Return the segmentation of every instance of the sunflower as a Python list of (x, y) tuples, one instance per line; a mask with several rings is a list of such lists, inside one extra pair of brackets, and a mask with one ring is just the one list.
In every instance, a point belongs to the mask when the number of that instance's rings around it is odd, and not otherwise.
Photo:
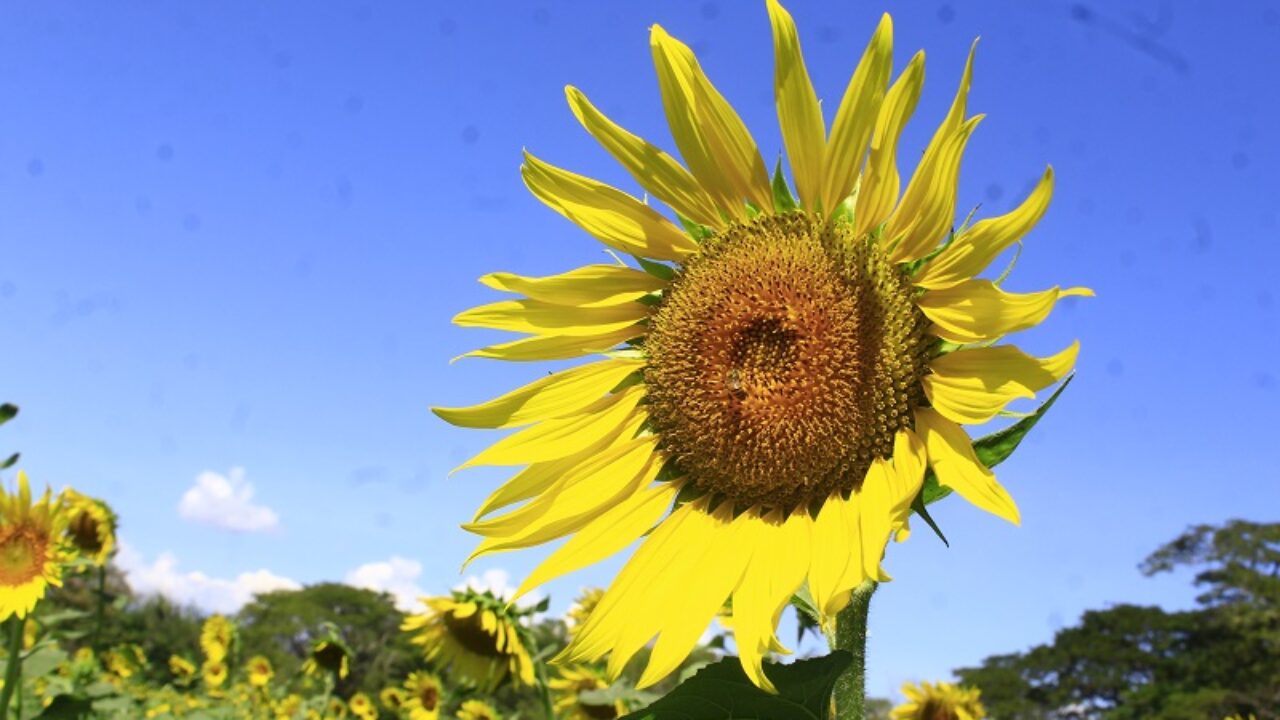
[(926, 681), (918, 685), (908, 682), (903, 685), (902, 691), (909, 701), (892, 709), (891, 716), (894, 720), (981, 720), (986, 717), (986, 712), (980, 701), (980, 691), (975, 688), (966, 688), (943, 682), (932, 684)]
[(196, 666), (189, 660), (185, 657), (175, 654), (170, 656), (168, 664), (171, 673), (175, 679), (182, 680), (186, 680), (192, 677), (196, 670)]
[(578, 597), (568, 610), (566, 614), (566, 624), (571, 633), (584, 624), (603, 596), (605, 591), (600, 588), (591, 587), (582, 589)]
[(463, 701), (455, 716), (460, 720), (502, 720), (502, 716), (489, 704), (479, 700), (471, 700)]
[(603, 690), (612, 685), (603, 672), (588, 666), (573, 666), (559, 669), (560, 677), (549, 681), (548, 685), (558, 695), (554, 706), (558, 717), (562, 717), (568, 720), (606, 720), (620, 717), (626, 713), (627, 708), (620, 700), (603, 705), (584, 702), (580, 694), (587, 691)]
[(65, 506), (68, 517), (67, 531), (71, 544), (80, 556), (95, 565), (104, 565), (115, 550), (115, 540), (117, 521), (116, 516), (105, 502), (82, 494), (69, 487), (63, 490), (59, 500)]
[(274, 669), (269, 659), (264, 656), (258, 655), (250, 659), (247, 664), (246, 670), (250, 685), (257, 687), (264, 687), (269, 684), (274, 675)]
[(747, 128), (701, 70), (691, 50), (655, 25), (649, 40), (671, 133), (687, 166), (612, 122), (573, 87), (567, 89), (569, 105), (585, 129), (630, 172), (645, 191), (670, 206), (680, 225), (629, 194), (525, 154), (522, 177), (535, 196), (616, 252), (636, 257), (636, 265), (597, 263), (545, 278), (493, 272), (480, 282), (523, 297), (473, 308), (455, 316), (455, 324), (531, 334), (467, 354), (516, 361), (596, 357), (476, 406), (433, 410), (450, 424), (478, 428), (519, 428), (460, 466), (524, 466), (484, 502), (467, 529), (483, 537), (472, 557), (571, 538), (527, 577), (517, 594), (643, 541), (558, 662), (594, 662), (609, 653), (612, 678), (640, 648), (658, 638), (639, 686), (649, 686), (678, 667), (725, 600), (731, 598), (739, 658), (753, 682), (769, 690), (761, 659), (772, 648), (779, 615), (793, 593), (806, 584), (826, 622), (847, 605), (852, 589), (866, 580), (888, 580), (881, 564), (887, 541), (904, 529), (928, 467), (941, 485), (1002, 518), (1019, 523), (1015, 502), (976, 456), (963, 425), (985, 423), (1016, 398), (1030, 398), (1069, 373), (1079, 345), (1042, 359), (996, 340), (1044, 321), (1060, 296), (1092, 294), (1082, 287), (1016, 294), (975, 275), (1031, 229), (1047, 207), (1053, 183), (1052, 169), (1012, 213), (953, 229), (960, 157), (981, 116), (966, 115), (973, 54), (966, 63), (954, 101), (901, 194), (895, 147), (922, 89), (922, 53), (890, 84), (892, 20), (883, 16), (827, 131), (790, 15), (769, 0), (776, 61), (775, 98), (797, 201), (779, 171), (773, 181)]
[[(424, 672), (412, 672), (405, 681), (405, 694), (402, 701), (404, 710), (408, 712), (409, 720), (436, 720), (439, 714), (442, 697), (442, 687), (439, 679), (434, 675)], [(382, 701), (390, 707), (385, 694)]]
[(226, 664), (222, 659), (214, 660), (210, 659), (205, 661), (202, 665), (201, 669), (203, 682), (208, 690), (215, 691), (221, 688), (226, 682), (228, 674), (228, 669)]
[(348, 705), (351, 712), (355, 717), (361, 720), (376, 720), (378, 715), (377, 711), (369, 697), (362, 692), (356, 692), (348, 701)]
[(60, 503), (51, 501), (50, 492), (47, 488), (41, 498), (33, 503), (26, 472), (18, 472), (17, 492), (11, 495), (0, 486), (0, 621), (13, 616), (25, 618), (45, 594), (49, 586), (61, 586), (63, 565), (72, 561), (73, 556), (65, 538), (67, 517)]
[(273, 710), (277, 720), (294, 720), (303, 708), (303, 698), (297, 694), (291, 693), (274, 703)]
[(336, 675), (337, 679), (345, 679), (349, 673), (350, 665), (350, 651), (346, 644), (336, 637), (332, 636), (320, 639), (313, 642), (310, 654), (303, 664), (302, 669), (305, 675), (315, 676), (328, 673)]
[(335, 720), (341, 720), (347, 717), (348, 711), (347, 705), (339, 698), (335, 697), (329, 700), (326, 711), (326, 717)]
[(234, 624), (226, 617), (220, 614), (214, 614), (205, 621), (202, 627), (200, 638), (200, 644), (207, 660), (214, 662), (222, 661), (228, 657), (235, 639), (236, 631)]
[(519, 684), (534, 685), (533, 663), (521, 637), (518, 621), (523, 612), (487, 591), (479, 592), (469, 589), (456, 592), (450, 597), (421, 598), (426, 611), (408, 617), (402, 626), (403, 631), (414, 634), (413, 643), (423, 646), (427, 661), (438, 667), (450, 666), (453, 676), (483, 692), (490, 692), (509, 679)]
[[(409, 696), (407, 692), (402, 688), (393, 686), (389, 686), (380, 691), (379, 696), (379, 700), (384, 707), (394, 713), (399, 713), (400, 709), (405, 706)], [(438, 698), (438, 690), (434, 695)]]

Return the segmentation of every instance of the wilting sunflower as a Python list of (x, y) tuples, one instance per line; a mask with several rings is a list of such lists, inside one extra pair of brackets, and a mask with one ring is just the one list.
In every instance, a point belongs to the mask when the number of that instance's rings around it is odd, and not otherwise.
[(980, 691), (975, 688), (966, 688), (943, 682), (933, 684), (926, 681), (918, 685), (908, 682), (903, 685), (902, 691), (909, 701), (892, 709), (891, 716), (894, 720), (981, 720), (986, 717), (986, 712), (980, 701)]
[[(389, 686), (380, 691), (379, 696), (379, 700), (385, 708), (393, 713), (398, 714), (401, 708), (405, 706), (409, 696), (407, 692), (402, 688), (393, 686)], [(438, 699), (438, 691), (435, 695)]]
[[(638, 198), (526, 154), (521, 174), (531, 193), (616, 252), (636, 257), (638, 266), (597, 263), (545, 278), (493, 272), (480, 282), (524, 297), (465, 310), (454, 319), (460, 325), (529, 333), (528, 337), (475, 350), (470, 356), (522, 361), (604, 356), (546, 377), (478, 406), (434, 410), (454, 425), (479, 428), (519, 428), (460, 466), (525, 466), (486, 500), (467, 529), (484, 537), (472, 557), (572, 537), (526, 579), (519, 593), (644, 540), (562, 656), (560, 662), (592, 662), (609, 653), (611, 677), (656, 636), (656, 645), (639, 685), (648, 686), (678, 667), (727, 598), (731, 598), (737, 647), (748, 676), (767, 689), (761, 657), (777, 645), (776, 621), (791, 595), (805, 583), (829, 623), (864, 579), (887, 580), (881, 562), (888, 539), (905, 526), (926, 472), (979, 507), (1016, 523), (1020, 516), (1012, 498), (976, 456), (963, 425), (985, 423), (1016, 398), (1028, 398), (1065, 376), (1076, 358), (1077, 344), (1044, 359), (997, 340), (1042, 322), (1061, 296), (1091, 294), (1080, 288), (1015, 293), (977, 275), (1038, 222), (1052, 194), (1052, 170), (1011, 213), (954, 229), (960, 155), (982, 116), (967, 115), (972, 53), (951, 106), (902, 192), (896, 160), (898, 138), (921, 93), (924, 55), (918, 53), (891, 85), (891, 18), (882, 18), (827, 129), (788, 12), (769, 0), (776, 64), (776, 105), (798, 202), (779, 173), (772, 184), (763, 158), (741, 120), (701, 70), (691, 50), (654, 25), (650, 42), (669, 126), (686, 165), (609, 120), (574, 87), (566, 91), (574, 115), (649, 195), (667, 204), (683, 223), (677, 224)], [(527, 499), (525, 505), (493, 517), (488, 514)]]
[(507, 679), (526, 685), (534, 684), (533, 663), (521, 637), (518, 621), (522, 611), (490, 593), (467, 589), (446, 597), (421, 598), (426, 611), (408, 616), (401, 628), (413, 635), (412, 642), (423, 647), (426, 659), (436, 667), (450, 666), (451, 676), (484, 692), (491, 692)]
[(11, 495), (0, 486), (0, 621), (13, 616), (24, 618), (45, 594), (48, 586), (61, 586), (63, 566), (74, 558), (65, 538), (67, 517), (60, 503), (52, 501), (49, 489), (34, 504), (26, 474), (20, 471), (17, 478), (17, 492)]
[(175, 654), (170, 656), (168, 664), (171, 673), (175, 679), (182, 681), (189, 680), (196, 673), (196, 666), (189, 660), (185, 657)]
[(607, 720), (620, 717), (626, 713), (627, 707), (620, 701), (602, 705), (586, 702), (580, 697), (583, 692), (607, 689), (611, 684), (603, 672), (588, 666), (572, 666), (559, 669), (560, 677), (550, 680), (548, 685), (558, 695), (554, 706), (557, 716), (569, 720)]
[(502, 716), (489, 704), (479, 700), (471, 700), (463, 701), (455, 716), (460, 720), (502, 720)]
[(264, 687), (269, 684), (274, 675), (274, 669), (269, 659), (264, 656), (259, 655), (253, 657), (247, 662), (246, 669), (250, 685), (257, 687)]
[(353, 715), (361, 720), (376, 720), (378, 713), (371, 700), (367, 695), (362, 692), (356, 692), (348, 701), (348, 707)]
[(200, 644), (207, 660), (215, 662), (221, 661), (227, 658), (235, 641), (236, 629), (234, 624), (226, 617), (220, 614), (213, 614), (203, 624), (200, 637)]
[(68, 517), (67, 532), (72, 545), (81, 557), (98, 566), (106, 563), (114, 551), (117, 520), (115, 515), (105, 502), (82, 494), (69, 487), (63, 490), (59, 500), (65, 506)]
[(305, 675), (316, 676), (330, 674), (335, 675), (337, 679), (345, 679), (349, 673), (351, 652), (347, 645), (335, 636), (329, 636), (313, 642), (310, 654), (303, 664), (302, 669)]
[(403, 708), (409, 713), (409, 720), (436, 720), (439, 714), (442, 697), (442, 687), (439, 679), (434, 675), (424, 672), (412, 672), (405, 681), (406, 696), (403, 701)]

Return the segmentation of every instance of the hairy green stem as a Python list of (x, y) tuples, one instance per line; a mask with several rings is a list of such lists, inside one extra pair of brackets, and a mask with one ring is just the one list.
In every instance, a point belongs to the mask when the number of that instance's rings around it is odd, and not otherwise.
[(877, 582), (867, 580), (853, 590), (848, 606), (837, 615), (835, 635), (832, 649), (848, 651), (854, 657), (851, 665), (837, 680), (834, 688), (835, 718), (839, 720), (864, 720), (866, 711), (865, 700), (865, 659), (868, 612), (871, 598), (877, 587)]
[(95, 625), (92, 646), (95, 651), (100, 651), (102, 647), (102, 634), (104, 622), (104, 618), (106, 594), (105, 588), (106, 582), (106, 566), (104, 564), (97, 567), (97, 580), (95, 621)]
[(24, 620), (15, 616), (6, 621), (6, 626), (8, 631), (7, 644), (7, 664), (4, 679), (4, 685), (0, 693), (0, 719), (7, 719), (10, 701), (21, 682), (21, 658)]

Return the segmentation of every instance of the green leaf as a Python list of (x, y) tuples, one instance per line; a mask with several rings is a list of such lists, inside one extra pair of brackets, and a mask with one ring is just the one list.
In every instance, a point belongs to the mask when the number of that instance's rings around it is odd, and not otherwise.
[(0, 404), (0, 424), (3, 424), (14, 418), (19, 413), (19, 408), (15, 405), (9, 403)]
[(55, 672), (58, 666), (68, 659), (67, 653), (55, 646), (46, 646), (38, 650), (34, 651), (24, 659), (22, 669), (24, 677), (29, 679), (43, 676)]
[(824, 657), (799, 661), (786, 665), (765, 663), (764, 672), (780, 692), (776, 695), (767, 693), (753, 685), (743, 671), (738, 658), (730, 656), (704, 668), (664, 697), (642, 710), (625, 716), (623, 720), (794, 720), (826, 720), (830, 717), (831, 696), (836, 680), (852, 661), (852, 656), (844, 651), (837, 651)]
[(13, 466), (18, 460), (21, 454), (17, 453), (14, 453), (7, 458), (7, 459), (0, 463), (0, 470), (6, 469)]
[(798, 208), (798, 203), (789, 188), (783, 173), (782, 159), (780, 155), (772, 178), (771, 186), (776, 212), (780, 213), (793, 211)]
[[(977, 439), (973, 444), (975, 455), (988, 468), (994, 467), (1009, 457), (1027, 434), (1040, 420), (1070, 383), (1075, 375), (1069, 375), (1059, 386), (1047, 400), (1028, 416), (1004, 429)], [(931, 504), (951, 494), (951, 489), (940, 485), (931, 468), (926, 474), (920, 497), (923, 505)]]
[(90, 701), (86, 699), (67, 694), (60, 694), (53, 698), (49, 705), (35, 718), (39, 720), (77, 720), (90, 717), (92, 709)]

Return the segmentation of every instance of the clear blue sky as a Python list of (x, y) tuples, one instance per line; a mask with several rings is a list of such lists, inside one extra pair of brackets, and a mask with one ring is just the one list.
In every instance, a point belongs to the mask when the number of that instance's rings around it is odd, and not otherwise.
[[(134, 564), (176, 582), (206, 584), (261, 570), (303, 583), (345, 577), (357, 567), (398, 557), (423, 565), (400, 579), (435, 592), (452, 585), (472, 541), (457, 527), (501, 477), (495, 472), (445, 473), (494, 438), (445, 426), (427, 408), (472, 403), (533, 377), (544, 368), (448, 359), (493, 337), (449, 325), (453, 313), (493, 298), (474, 278), (491, 270), (546, 274), (602, 259), (598, 244), (526, 194), (517, 173), (521, 148), (635, 191), (635, 186), (579, 128), (564, 104), (562, 86), (572, 82), (621, 123), (670, 148), (646, 41), (652, 22), (690, 43), (772, 160), (780, 147), (772, 101), (772, 53), (764, 2), (686, 3), (109, 3), (7, 4), (0, 14), (0, 397), (22, 405), (20, 420), (0, 430), (0, 449), (19, 449), (34, 480), (103, 495), (118, 509)], [(1049, 162), (1058, 170), (1058, 192), (1009, 285), (1022, 291), (1060, 283), (1095, 287), (1097, 299), (1067, 303), (1023, 343), (1043, 353), (1082, 339), (1078, 381), (1000, 476), (1020, 503), (1025, 524), (1015, 529), (955, 499), (936, 509), (952, 548), (922, 532), (889, 554), (893, 581), (874, 600), (871, 692), (890, 694), (904, 678), (944, 677), (950, 668), (1045, 641), (1085, 610), (1123, 601), (1185, 607), (1194, 595), (1185, 575), (1144, 580), (1134, 565), (1189, 524), (1239, 517), (1268, 521), (1280, 514), (1273, 417), (1280, 381), (1276, 357), (1280, 118), (1280, 4), (1272, 2), (892, 2), (824, 3), (791, 1), (818, 92), (832, 109), (881, 11), (895, 14), (897, 68), (919, 47), (928, 51), (926, 90), (902, 148), (908, 166), (944, 113), (972, 37), (982, 35), (970, 108), (989, 115), (968, 147), (960, 205), (996, 214), (1012, 207)], [(180, 501), (205, 470), (227, 477), (235, 467), (277, 519), (265, 531), (231, 531), (178, 512)], [(616, 561), (550, 586), (558, 609), (580, 585), (608, 581)], [(527, 551), (476, 565), (523, 575), (543, 553)]]

